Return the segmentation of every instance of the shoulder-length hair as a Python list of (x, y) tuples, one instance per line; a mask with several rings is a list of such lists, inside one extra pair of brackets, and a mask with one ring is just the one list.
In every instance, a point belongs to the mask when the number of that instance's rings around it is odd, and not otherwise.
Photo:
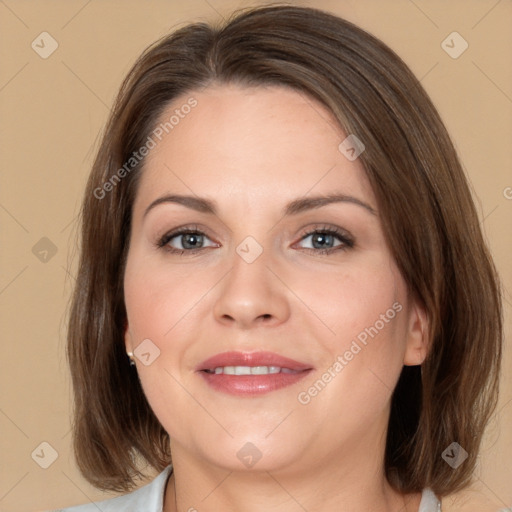
[[(363, 141), (366, 150), (359, 156), (376, 196), (382, 224), (389, 247), (410, 292), (425, 307), (429, 322), (430, 354), (421, 366), (404, 366), (392, 398), (385, 456), (385, 473), (390, 484), (401, 493), (419, 492), (428, 486), (441, 498), (470, 484), (485, 427), (496, 407), (502, 349), (502, 321), (501, 285), (483, 236), (468, 184), (452, 142), (431, 100), (405, 63), (381, 41), (347, 21), (317, 9), (288, 6), (267, 6), (240, 12), (220, 27), (199, 23), (190, 24), (155, 42), (138, 58), (122, 84), (101, 141), (87, 185), (81, 212), (81, 245), (77, 281), (71, 303), (67, 352), (74, 391), (74, 453), (83, 477), (100, 489), (123, 491), (133, 488), (136, 477), (144, 477), (141, 461), (161, 472), (171, 461), (169, 437), (148, 404), (135, 371), (131, 369), (125, 352), (124, 333), (127, 319), (123, 295), (123, 277), (129, 241), (132, 208), (145, 158), (134, 159), (134, 152), (145, 146), (162, 113), (174, 99), (212, 84), (267, 85), (287, 86), (321, 102), (334, 114), (343, 130)], [(469, 454), (467, 460), (455, 470), (442, 459), (443, 451), (455, 441)]]

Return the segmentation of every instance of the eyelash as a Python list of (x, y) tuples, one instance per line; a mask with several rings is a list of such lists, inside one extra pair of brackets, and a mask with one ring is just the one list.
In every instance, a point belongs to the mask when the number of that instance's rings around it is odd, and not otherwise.
[[(312, 230), (308, 231), (302, 235), (299, 241), (302, 241), (312, 235), (319, 234), (323, 234), (335, 236), (342, 244), (335, 247), (325, 249), (305, 248), (308, 251), (312, 251), (317, 254), (327, 255), (338, 250), (344, 251), (354, 247), (354, 241), (346, 232), (334, 227), (322, 226), (315, 226)], [(203, 247), (195, 249), (179, 249), (171, 248), (168, 244), (172, 239), (185, 234), (195, 234), (208, 237), (206, 234), (196, 227), (191, 226), (180, 228), (177, 230), (166, 234), (159, 238), (155, 245), (158, 248), (177, 255), (184, 255), (184, 253), (191, 253), (193, 254), (208, 248), (209, 247)]]

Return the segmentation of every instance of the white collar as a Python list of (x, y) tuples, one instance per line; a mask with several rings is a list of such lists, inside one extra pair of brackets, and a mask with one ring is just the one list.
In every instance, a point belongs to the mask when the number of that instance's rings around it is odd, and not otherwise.
[[(163, 506), (165, 490), (167, 482), (172, 472), (172, 465), (168, 465), (152, 482), (126, 495), (80, 506), (53, 511), (54, 512), (122, 512), (126, 510), (134, 511), (155, 512), (163, 512)], [(441, 512), (441, 503), (433, 492), (427, 487), (423, 492), (418, 512)]]

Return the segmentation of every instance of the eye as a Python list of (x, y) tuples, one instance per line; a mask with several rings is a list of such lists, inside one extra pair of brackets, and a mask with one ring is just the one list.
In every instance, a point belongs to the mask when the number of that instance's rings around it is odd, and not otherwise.
[(156, 246), (172, 253), (183, 254), (186, 252), (193, 253), (212, 246), (217, 246), (212, 241), (211, 245), (205, 245), (205, 239), (209, 240), (206, 234), (194, 227), (185, 227), (166, 234), (160, 238)]
[[(218, 245), (211, 241), (205, 233), (200, 230), (195, 226), (190, 226), (177, 229), (162, 236), (155, 245), (159, 248), (163, 249), (169, 252), (182, 255), (186, 253), (194, 254), (209, 247), (218, 247)], [(312, 247), (302, 247), (308, 251), (312, 251), (317, 254), (327, 254), (341, 250), (346, 250), (354, 246), (354, 242), (351, 236), (347, 232), (336, 227), (322, 226), (318, 226), (303, 235), (300, 242), (311, 239)], [(210, 244), (205, 246), (205, 240), (210, 240)]]
[[(316, 252), (314, 253), (327, 254), (339, 250), (346, 250), (354, 246), (354, 242), (350, 235), (344, 231), (336, 227), (317, 227), (312, 231), (307, 232), (301, 239), (301, 241), (311, 239), (312, 247), (305, 247), (305, 249)], [(339, 243), (335, 244), (337, 239)]]

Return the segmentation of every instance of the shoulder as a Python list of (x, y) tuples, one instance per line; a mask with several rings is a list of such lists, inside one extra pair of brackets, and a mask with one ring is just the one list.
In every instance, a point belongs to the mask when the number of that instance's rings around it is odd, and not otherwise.
[(51, 512), (98, 512), (99, 509), (103, 512), (119, 512), (136, 511), (140, 510), (146, 512), (162, 512), (163, 506), (163, 501), (166, 483), (172, 471), (172, 467), (170, 464), (166, 469), (159, 474), (155, 479), (148, 484), (140, 488), (125, 495), (97, 502), (60, 509)]

